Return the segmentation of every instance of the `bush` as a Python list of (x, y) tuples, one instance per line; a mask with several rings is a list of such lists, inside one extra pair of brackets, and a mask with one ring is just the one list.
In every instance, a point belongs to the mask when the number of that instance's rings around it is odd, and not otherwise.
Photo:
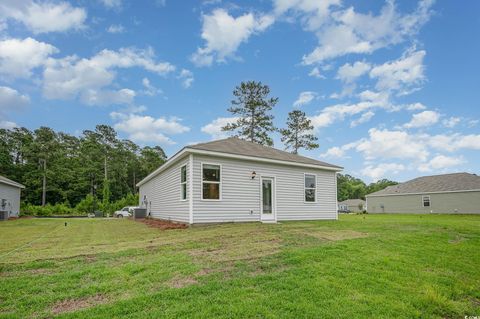
[(139, 202), (139, 198), (138, 194), (135, 195), (130, 193), (128, 195), (123, 198), (116, 201), (108, 204), (105, 208), (103, 205), (102, 210), (106, 213), (112, 214), (114, 212), (121, 209), (126, 206), (138, 206)]
[(43, 207), (38, 205), (26, 204), (22, 203), (20, 211), (22, 216), (41, 216), (64, 215), (70, 215), (75, 214), (78, 212), (67, 204), (69, 203), (58, 203), (54, 205), (48, 204)]

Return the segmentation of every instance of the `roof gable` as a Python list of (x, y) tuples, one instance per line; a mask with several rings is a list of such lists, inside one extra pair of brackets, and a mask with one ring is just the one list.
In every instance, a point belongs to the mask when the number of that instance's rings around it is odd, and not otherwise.
[(397, 185), (389, 186), (386, 188), (377, 192), (367, 195), (368, 196), (393, 195), (420, 193), (448, 192), (480, 190), (480, 177), (474, 174), (464, 173), (454, 173), (449, 174), (419, 177), (414, 179)]

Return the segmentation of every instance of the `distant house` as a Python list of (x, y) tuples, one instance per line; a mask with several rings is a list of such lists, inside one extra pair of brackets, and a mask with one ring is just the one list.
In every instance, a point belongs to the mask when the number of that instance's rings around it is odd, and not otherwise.
[(13, 181), (5, 177), (0, 176), (0, 211), (5, 211), (8, 213), (8, 217), (18, 217), (20, 209), (20, 197), (21, 189), (25, 189), (25, 186), (19, 183)]
[(230, 138), (201, 144), (186, 146), (155, 171), (139, 182), (140, 203), (153, 218), (164, 219), (188, 223), (247, 222), (251, 221), (274, 222), (278, 221), (295, 220), (337, 219), (336, 174), (341, 167), (235, 138)]
[(370, 194), (366, 196), (367, 206), (368, 213), (430, 213), (473, 214), (480, 214), (480, 177), (475, 174), (463, 173), (455, 173), (441, 175), (420, 177), (400, 184), (388, 187), (380, 191)]
[(360, 199), (349, 199), (338, 203), (338, 208), (340, 212), (360, 212), (364, 210), (365, 205), (365, 201)]

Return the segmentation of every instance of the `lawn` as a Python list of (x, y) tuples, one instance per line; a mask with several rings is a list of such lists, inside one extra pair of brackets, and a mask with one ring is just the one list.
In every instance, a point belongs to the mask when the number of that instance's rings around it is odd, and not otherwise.
[(163, 231), (129, 220), (61, 219), (27, 219), (0, 223), (0, 318), (36, 317), (87, 318), (214, 318), (461, 318), (468, 316), (480, 316), (480, 216), (400, 215), (348, 215), (337, 221), (290, 222), (275, 224), (229, 224)]

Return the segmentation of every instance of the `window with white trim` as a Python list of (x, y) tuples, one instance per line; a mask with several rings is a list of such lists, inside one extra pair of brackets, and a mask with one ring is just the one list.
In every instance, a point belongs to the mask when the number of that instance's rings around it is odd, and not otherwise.
[(202, 164), (202, 199), (211, 200), (220, 200), (221, 196), (221, 166), (213, 164)]
[(431, 202), (430, 197), (429, 195), (425, 196), (422, 196), (422, 199), (423, 207), (429, 207), (431, 206)]
[(304, 194), (305, 202), (315, 202), (316, 200), (316, 175), (309, 174), (305, 174), (304, 177)]
[(187, 198), (187, 169), (186, 165), (185, 165), (181, 167), (181, 176), (180, 180), (181, 192), (181, 200), (186, 200)]

